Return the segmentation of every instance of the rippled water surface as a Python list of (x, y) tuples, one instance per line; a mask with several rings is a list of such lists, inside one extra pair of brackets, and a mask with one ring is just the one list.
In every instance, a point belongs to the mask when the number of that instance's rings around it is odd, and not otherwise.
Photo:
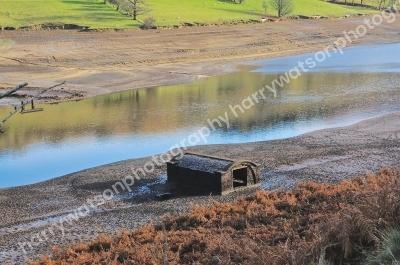
[[(361, 120), (400, 110), (400, 59), (400, 44), (352, 48), (345, 50), (343, 55), (337, 54), (326, 60), (283, 87), (278, 87), (276, 97), (269, 91), (265, 93), (267, 98), (257, 97), (258, 104), (252, 97), (254, 105), (236, 118), (228, 105), (241, 104), (243, 99), (254, 93), (309, 57), (313, 58), (313, 54), (256, 62), (252, 65), (241, 66), (239, 72), (205, 79), (199, 82), (174, 86), (150, 88), (111, 94), (76, 102), (71, 102), (54, 105), (41, 105), (46, 111), (32, 114), (16, 115), (3, 126), (5, 133), (0, 135), (0, 188), (34, 183), (91, 167), (126, 159), (148, 156), (164, 152), (207, 125), (207, 119), (228, 115), (230, 128), (222, 127), (211, 133), (207, 140), (207, 144), (252, 142), (290, 137), (314, 130), (351, 124)], [(10, 112), (11, 108), (0, 108), (0, 118), (4, 117)], [(191, 142), (196, 143), (193, 136)], [(196, 144), (206, 144), (202, 141)]]

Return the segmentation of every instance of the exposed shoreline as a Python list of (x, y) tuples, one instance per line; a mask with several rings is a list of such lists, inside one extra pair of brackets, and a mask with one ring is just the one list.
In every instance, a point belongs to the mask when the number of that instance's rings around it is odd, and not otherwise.
[[(132, 40), (131, 31), (125, 32), (105, 33), (49, 32), (40, 32), (38, 36), (29, 31), (19, 35), (14, 32), (1, 33), (2, 37), (13, 39), (14, 43), (0, 55), (0, 87), (8, 87), (26, 80), (34, 87), (45, 87), (53, 82), (67, 80), (66, 90), (82, 94), (87, 97), (135, 88), (190, 82), (209, 76), (235, 71), (237, 65), (247, 61), (317, 51), (339, 37), (342, 30), (353, 30), (363, 18), (342, 20), (312, 21), (284, 21), (276, 23), (273, 27), (250, 26), (172, 30), (172, 36), (162, 35), (168, 30), (139, 35), (136, 40), (144, 42), (131, 53), (132, 47), (122, 43), (112, 44), (115, 38)], [(286, 139), (251, 143), (191, 147), (189, 150), (237, 159), (244, 158), (261, 164), (262, 188), (269, 190), (280, 188), (293, 188), (297, 183), (308, 181), (337, 183), (357, 175), (364, 175), (367, 170), (376, 171), (383, 167), (400, 167), (400, 111), (360, 122), (351, 126), (321, 130)], [(84, 170), (32, 185), (1, 189), (0, 206), (3, 214), (0, 218), (0, 263), (24, 264), (24, 255), (18, 243), (30, 242), (35, 234), (39, 236), (55, 222), (71, 213), (89, 198), (100, 194), (135, 168), (142, 167), (150, 158), (141, 158), (123, 161)], [(136, 194), (124, 194), (103, 205), (89, 216), (65, 224), (65, 231), (54, 230), (54, 235), (48, 235), (32, 248), (27, 247), (27, 256), (32, 258), (39, 254), (49, 254), (53, 245), (65, 246), (73, 242), (90, 240), (102, 232), (113, 234), (123, 226), (130, 229), (156, 221), (164, 214), (185, 211), (193, 204), (211, 203), (215, 201), (231, 201), (239, 196), (251, 194), (254, 190), (226, 196), (189, 196), (178, 193), (174, 199), (163, 202), (155, 202), (154, 193), (162, 191), (177, 191), (175, 187), (164, 184), (166, 169), (162, 166), (135, 184)], [(360, 45), (396, 42), (400, 32), (400, 21), (376, 30), (353, 44)], [(75, 38), (77, 44), (85, 47), (72, 47), (69, 52), (70, 38)], [(156, 43), (150, 47), (145, 47), (158, 39), (157, 34), (162, 34), (160, 46)], [(197, 50), (193, 42), (206, 47), (203, 51)], [(55, 50), (45, 49), (49, 42), (55, 44)], [(157, 50), (162, 44), (169, 46), (157, 54)], [(174, 45), (167, 42), (182, 35)], [(149, 189), (150, 193), (139, 193), (142, 187)], [(108, 39), (103, 43), (98, 41), (103, 37)], [(273, 37), (266, 41), (265, 35)]]
[[(229, 202), (240, 196), (250, 195), (255, 190), (250, 190), (223, 196), (189, 196), (180, 193), (179, 189), (165, 183), (166, 167), (162, 166), (135, 183), (132, 194), (123, 193), (100, 207), (88, 216), (64, 222), (64, 237), (54, 224), (71, 214), (89, 199), (97, 196), (130, 173), (132, 168), (143, 167), (151, 158), (132, 159), (85, 170), (32, 185), (1, 189), (0, 204), (3, 214), (0, 218), (0, 262), (10, 261), (10, 254), (15, 258), (13, 262), (23, 262), (23, 252), (18, 243), (30, 242), (35, 235), (52, 228), (55, 236), (46, 235), (47, 240), (43, 240), (31, 249), (25, 245), (28, 257), (32, 258), (39, 254), (50, 254), (53, 245), (66, 246), (74, 242), (90, 240), (100, 233), (114, 234), (123, 226), (129, 229), (155, 222), (164, 214), (186, 211), (194, 204), (208, 204), (214, 201)], [(249, 159), (261, 165), (262, 188), (268, 190), (281, 188), (288, 189), (295, 187), (296, 183), (309, 181), (334, 183), (351, 178), (356, 175), (362, 176), (369, 171), (375, 172), (384, 167), (400, 167), (400, 111), (360, 122), (351, 126), (321, 130), (286, 139), (252, 143), (202, 146), (188, 148), (193, 151), (239, 159)], [(175, 194), (175, 198), (164, 202), (155, 201), (155, 193), (171, 191)]]
[[(290, 20), (264, 24), (210, 27), (199, 27), (175, 29), (161, 29), (148, 31), (136, 30), (128, 30), (113, 32), (81, 32), (70, 30), (36, 31), (1, 31), (0, 37), (10, 41), (0, 48), (0, 93), (24, 81), (29, 82), (29, 87), (18, 92), (15, 97), (0, 100), (0, 106), (19, 104), (21, 98), (36, 94), (39, 88), (45, 88), (64, 80), (68, 84), (45, 95), (40, 102), (51, 103), (86, 98), (115, 92), (141, 88), (188, 83), (208, 77), (237, 71), (237, 65), (271, 58), (316, 52), (325, 48), (343, 35), (343, 31), (355, 30), (366, 19), (371, 19), (371, 15), (344, 19), (302, 20)], [(353, 41), (347, 46), (395, 43), (400, 32), (400, 19), (396, 19), (393, 23), (384, 23), (368, 32), (365, 36)], [(400, 17), (397, 13), (396, 18)]]

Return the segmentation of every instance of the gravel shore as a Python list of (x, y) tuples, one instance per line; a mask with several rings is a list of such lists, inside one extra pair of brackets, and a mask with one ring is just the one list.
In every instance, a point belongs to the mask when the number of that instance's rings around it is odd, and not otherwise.
[[(123, 227), (130, 229), (155, 222), (165, 214), (173, 214), (188, 210), (194, 204), (207, 204), (217, 201), (231, 201), (240, 196), (246, 196), (256, 190), (243, 191), (225, 196), (191, 196), (180, 193), (179, 188), (166, 183), (166, 166), (160, 166), (152, 173), (137, 181), (131, 186), (132, 192), (122, 191), (114, 198), (94, 208), (89, 207), (90, 213), (84, 217), (76, 214), (76, 210), (87, 213), (81, 206), (89, 205), (88, 200), (100, 195), (118, 181), (132, 173), (132, 168), (142, 167), (151, 158), (144, 158), (123, 161), (74, 173), (37, 184), (0, 190), (0, 264), (25, 264), (25, 257), (33, 258), (40, 254), (50, 254), (53, 246), (66, 246), (72, 242), (87, 241), (101, 233), (114, 234)], [(400, 112), (368, 120), (346, 127), (322, 130), (309, 133), (293, 138), (271, 141), (229, 145), (198, 146), (189, 149), (192, 151), (237, 159), (251, 160), (261, 165), (261, 175), (262, 189), (271, 190), (281, 188), (288, 189), (294, 187), (296, 183), (309, 181), (334, 183), (359, 175), (363, 175), (368, 171), (376, 172), (383, 167), (400, 167)], [(160, 202), (155, 199), (155, 194), (169, 191), (176, 196), (169, 200)]]

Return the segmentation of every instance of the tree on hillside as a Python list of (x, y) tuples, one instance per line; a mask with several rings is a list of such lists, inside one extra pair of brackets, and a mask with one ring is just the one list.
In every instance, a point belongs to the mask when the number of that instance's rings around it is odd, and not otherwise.
[(116, 7), (116, 11), (118, 11), (126, 15), (129, 15), (133, 17), (133, 20), (137, 20), (138, 15), (146, 13), (150, 11), (149, 5), (147, 1), (148, 0), (108, 0), (109, 3)]
[(266, 1), (263, 1), (262, 6), (265, 12), (266, 13), (268, 6), (268, 5)]
[(116, 6), (116, 11), (119, 11), (120, 6), (124, 3), (124, 0), (108, 0), (110, 4), (113, 4), (111, 5)]
[(287, 15), (293, 12), (294, 7), (293, 2), (293, 0), (271, 0), (270, 4), (278, 13), (278, 17), (282, 17)]
[(130, 4), (130, 9), (132, 13), (133, 19), (134, 20), (136, 20), (138, 15), (145, 13), (150, 11), (148, 7), (149, 5), (147, 2), (147, 0), (128, 0), (131, 5)]
[(397, 0), (387, 0), (389, 1), (383, 0), (378, 0), (378, 9), (380, 10), (385, 8), (389, 8), (392, 9), (392, 7), (396, 5), (398, 3)]
[(378, 0), (378, 10), (380, 10), (384, 8), (386, 4), (386, 0)]

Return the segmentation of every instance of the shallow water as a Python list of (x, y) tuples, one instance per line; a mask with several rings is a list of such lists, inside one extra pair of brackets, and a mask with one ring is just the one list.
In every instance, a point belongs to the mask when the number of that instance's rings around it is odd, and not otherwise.
[[(258, 94), (257, 101), (251, 97), (254, 106), (235, 117), (228, 105), (242, 104), (242, 100), (271, 82), (280, 75), (296, 66), (299, 62), (315, 55), (311, 54), (256, 62), (252, 65), (241, 66), (239, 72), (205, 79), (199, 82), (188, 84), (144, 89), (110, 94), (76, 102), (61, 103), (56, 105), (41, 105), (46, 111), (32, 114), (16, 115), (3, 126), (5, 133), (0, 135), (0, 188), (34, 183), (91, 167), (126, 159), (149, 156), (167, 151), (177, 143), (180, 147), (183, 140), (185, 145), (195, 144), (240, 143), (284, 138), (294, 136), (315, 130), (352, 124), (361, 120), (400, 110), (400, 63), (398, 55), (400, 51), (400, 44), (350, 48), (342, 54), (335, 54), (282, 88), (278, 87), (276, 95), (266, 90), (264, 99)], [(226, 114), (229, 120), (230, 129), (225, 126), (219, 127), (206, 138), (207, 142), (199, 141), (195, 137), (187, 138), (208, 124), (207, 119), (213, 119)], [(0, 108), (0, 117), (6, 116), (12, 108)]]

